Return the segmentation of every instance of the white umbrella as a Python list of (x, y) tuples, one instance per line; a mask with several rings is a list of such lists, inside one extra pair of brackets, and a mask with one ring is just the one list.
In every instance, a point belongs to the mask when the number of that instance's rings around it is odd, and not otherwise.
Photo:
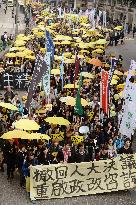
[(82, 134), (85, 134), (89, 132), (89, 127), (87, 126), (82, 126), (79, 128), (79, 132)]

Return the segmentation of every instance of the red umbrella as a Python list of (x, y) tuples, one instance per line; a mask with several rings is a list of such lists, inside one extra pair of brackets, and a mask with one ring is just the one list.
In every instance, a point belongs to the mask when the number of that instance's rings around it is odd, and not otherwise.
[(90, 62), (90, 64), (92, 64), (98, 67), (102, 67), (103, 66), (102, 62), (98, 59), (93, 58)]

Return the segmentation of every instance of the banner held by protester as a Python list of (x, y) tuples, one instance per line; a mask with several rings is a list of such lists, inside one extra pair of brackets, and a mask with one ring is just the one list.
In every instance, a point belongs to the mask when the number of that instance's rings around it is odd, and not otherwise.
[(93, 194), (123, 190), (132, 188), (136, 186), (136, 179), (135, 175), (136, 171), (136, 154), (132, 155), (123, 155), (114, 159), (110, 160), (105, 160), (86, 163), (68, 164), (57, 164), (46, 166), (37, 166), (31, 167), (30, 176), (30, 197), (37, 199), (44, 199), (61, 198)]

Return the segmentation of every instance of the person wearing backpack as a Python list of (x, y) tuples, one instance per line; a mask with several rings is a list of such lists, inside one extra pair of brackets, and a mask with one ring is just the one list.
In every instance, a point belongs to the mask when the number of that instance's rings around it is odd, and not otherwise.
[(3, 32), (5, 33), (1, 36), (1, 38), (3, 45), (3, 50), (5, 50), (7, 45), (7, 32)]

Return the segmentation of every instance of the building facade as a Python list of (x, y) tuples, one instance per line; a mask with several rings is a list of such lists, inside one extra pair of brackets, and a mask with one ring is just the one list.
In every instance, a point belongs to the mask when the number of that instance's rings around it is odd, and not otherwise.
[[(102, 11), (106, 11), (110, 18), (115, 19), (119, 19), (123, 20), (124, 19), (126, 23), (132, 24), (132, 25), (136, 24), (136, 7), (133, 5), (126, 2), (128, 1), (122, 0), (67, 0), (67, 5), (77, 8), (85, 9), (86, 8), (91, 9), (95, 7)], [(135, 3), (136, 1), (136, 0), (134, 1)]]

